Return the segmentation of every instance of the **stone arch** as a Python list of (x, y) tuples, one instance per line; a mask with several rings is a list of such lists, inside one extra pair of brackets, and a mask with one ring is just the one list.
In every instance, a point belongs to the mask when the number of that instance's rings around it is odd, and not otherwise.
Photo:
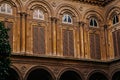
[(59, 74), (57, 78), (59, 80), (60, 80), (63, 74), (67, 72), (70, 73), (72, 72), (76, 74), (79, 78), (79, 80), (82, 79), (80, 80), (84, 80), (83, 74), (78, 70), (73, 68), (66, 68), (62, 70)]
[(13, 65), (11, 65), (10, 72), (9, 80), (10, 80), (10, 77), (17, 78), (17, 80), (23, 80), (23, 77), (21, 73), (18, 68)]
[(54, 12), (52, 7), (47, 1), (39, 0), (34, 1), (36, 0), (32, 0), (28, 1), (28, 2), (25, 7), (26, 7), (26, 9), (25, 11), (29, 12), (27, 10), (31, 10), (36, 7), (37, 7), (37, 6), (42, 8), (44, 10), (49, 14), (49, 17), (53, 16), (53, 14)]
[(111, 20), (112, 22), (112, 17), (115, 15), (119, 15), (120, 13), (120, 8), (116, 6), (112, 7), (110, 7), (107, 11), (105, 15), (106, 15), (106, 19), (107, 23), (110, 23), (107, 25), (110, 25)]
[(119, 77), (120, 73), (120, 67), (119, 69), (115, 69), (112, 73), (111, 76), (111, 80), (120, 80), (120, 75)]
[(0, 3), (7, 3), (12, 6), (16, 8), (18, 12), (20, 12), (22, 8), (22, 2), (21, 4), (20, 0), (13, 1), (11, 0), (10, 1), (6, 0), (2, 0)]
[(22, 12), (22, 7), (23, 5), (21, 1), (20, 0), (16, 0), (15, 4), (16, 3), (18, 10), (18, 14), (21, 10)]
[(80, 16), (81, 16), (79, 12), (76, 8), (69, 4), (63, 3), (65, 4), (61, 4), (56, 8), (55, 13), (56, 11), (55, 15), (58, 19), (60, 17), (58, 16), (66, 12), (69, 13), (74, 17), (76, 17), (76, 20), (79, 21), (80, 21)]
[(86, 24), (90, 18), (93, 17), (97, 19), (99, 25), (100, 24), (104, 24), (104, 19), (102, 15), (99, 13), (103, 13), (102, 12), (93, 10), (94, 9), (88, 9), (90, 10), (86, 10), (84, 16), (83, 15), (83, 20)]
[(25, 76), (25, 79), (23, 80), (27, 80), (27, 79), (32, 72), (36, 70), (39, 70), (44, 71), (49, 74), (49, 76), (52, 78), (49, 80), (54, 80), (55, 78), (54, 73), (48, 68), (44, 66), (33, 66), (33, 67), (29, 69)]
[[(92, 79), (94, 77), (97, 78), (97, 80), (108, 80), (109, 78), (108, 74), (105, 72), (101, 70), (93, 70), (93, 71), (91, 71), (90, 73), (88, 73), (87, 80), (94, 80), (94, 79)], [(101, 78), (104, 78), (104, 79), (101, 79)], [(99, 75), (99, 76), (98, 76)], [(95, 79), (96, 80), (96, 79)]]
[(0, 2), (2, 3), (6, 3), (12, 6), (16, 6), (16, 4), (12, 1), (8, 1), (4, 0)]

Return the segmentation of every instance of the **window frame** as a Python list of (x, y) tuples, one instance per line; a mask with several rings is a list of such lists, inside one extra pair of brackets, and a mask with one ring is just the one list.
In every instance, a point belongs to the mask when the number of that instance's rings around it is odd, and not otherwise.
[[(99, 28), (98, 20), (95, 18), (90, 18), (89, 21), (89, 27), (94, 28)], [(93, 25), (90, 24), (91, 22), (92, 19)], [(96, 21), (97, 26), (95, 26), (95, 23)], [(95, 22), (94, 22), (94, 21), (95, 21)]]
[[(4, 3), (0, 5), (0, 13), (5, 14), (7, 14), (12, 15), (13, 13), (13, 11), (12, 6), (6, 3)], [(2, 10), (2, 5), (6, 5), (4, 7), (5, 11), (3, 13)], [(10, 8), (10, 14), (8, 11)]]
[[(69, 14), (63, 14), (62, 19), (62, 23), (67, 24), (73, 24), (73, 20), (71, 15)], [(66, 16), (66, 23), (64, 20)], [(69, 21), (69, 17), (71, 21), (70, 23)]]
[[(41, 20), (45, 20), (45, 16), (43, 10), (39, 9), (34, 9), (33, 12), (33, 19)], [(37, 13), (37, 17), (34, 16), (35, 10)], [(39, 16), (39, 15), (43, 17), (41, 19)]]
[[(119, 23), (119, 16), (118, 15), (114, 15), (112, 19), (112, 24), (115, 25)], [(117, 20), (118, 17), (118, 22)], [(115, 24), (114, 22), (115, 19)]]

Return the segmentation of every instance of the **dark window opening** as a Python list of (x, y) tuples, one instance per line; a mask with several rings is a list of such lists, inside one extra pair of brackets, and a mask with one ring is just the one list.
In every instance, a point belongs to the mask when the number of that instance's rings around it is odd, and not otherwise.
[(20, 78), (18, 74), (15, 70), (11, 69), (9, 71), (9, 76), (7, 80), (20, 80)]
[(64, 22), (67, 22), (67, 17), (65, 15), (64, 20)]
[(117, 24), (119, 21), (119, 19), (117, 15), (116, 14), (113, 18), (113, 24)]
[(60, 80), (82, 80), (80, 76), (75, 72), (73, 71), (68, 71), (64, 73), (63, 73), (60, 78)]
[(28, 75), (27, 80), (53, 80), (52, 77), (49, 72), (43, 69), (37, 69), (33, 71)]
[(90, 26), (93, 26), (93, 22), (91, 18), (90, 22)]
[(101, 73), (97, 72), (97, 73), (92, 74), (89, 79), (90, 80), (108, 80), (106, 76)]
[(97, 23), (95, 19), (94, 22), (94, 26), (97, 27)]
[(68, 22), (71, 23), (72, 22), (70, 16), (68, 16)]
[(96, 19), (92, 18), (91, 17), (90, 21), (89, 25), (90, 23), (90, 27), (97, 27), (98, 25)]
[(112, 80), (120, 80), (120, 71), (117, 72), (113, 75)]
[(66, 14), (64, 14), (63, 17), (63, 21), (61, 22), (68, 24), (72, 24), (72, 19), (70, 15)]

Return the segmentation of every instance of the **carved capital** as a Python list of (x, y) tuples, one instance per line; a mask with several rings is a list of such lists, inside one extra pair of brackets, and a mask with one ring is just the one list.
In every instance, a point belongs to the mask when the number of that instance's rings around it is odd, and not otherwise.
[(4, 20), (5, 22), (8, 21), (8, 17), (5, 17)]
[(37, 25), (40, 26), (41, 26), (41, 22), (38, 22)]
[(104, 25), (103, 26), (105, 30), (107, 29), (109, 25), (106, 24)]
[(20, 16), (24, 17), (28, 15), (26, 12), (20, 12), (20, 14), (19, 12)]
[(79, 23), (78, 21), (78, 25), (81, 27), (84, 27), (85, 23), (86, 22), (81, 21)]
[(51, 17), (51, 21), (56, 23), (58, 20), (56, 17)]

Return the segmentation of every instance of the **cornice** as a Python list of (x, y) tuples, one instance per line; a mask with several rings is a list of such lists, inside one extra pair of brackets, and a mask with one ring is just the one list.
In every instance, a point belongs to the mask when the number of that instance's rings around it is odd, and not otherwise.
[(116, 0), (74, 0), (72, 1), (77, 1), (85, 3), (92, 4), (100, 6), (105, 6), (114, 1)]
[(12, 53), (11, 58), (15, 59), (19, 59), (17, 60), (21, 59), (19, 60), (24, 59), (22, 60), (26, 59), (39, 60), (40, 59), (41, 60), (54, 61), (63, 61), (61, 62), (65, 61), (76, 62), (82, 63), (86, 63), (99, 64), (103, 64), (108, 65), (116, 63), (119, 63), (120, 62), (120, 58), (116, 59), (104, 60), (88, 59), (83, 59), (77, 58), (65, 57), (51, 56), (41, 56), (29, 54), (13, 54)]

